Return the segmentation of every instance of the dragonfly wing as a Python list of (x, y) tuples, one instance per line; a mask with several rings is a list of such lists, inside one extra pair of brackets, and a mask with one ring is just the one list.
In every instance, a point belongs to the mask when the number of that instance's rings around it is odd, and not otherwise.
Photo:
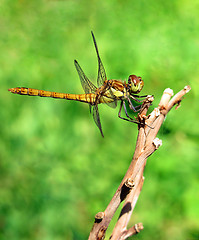
[[(104, 66), (103, 65), (103, 64), (99, 55), (99, 53), (97, 45), (93, 32), (91, 31), (92, 36), (96, 51), (97, 55), (98, 63), (98, 75), (97, 82), (98, 86), (102, 86), (103, 85), (105, 80), (107, 80), (107, 78)], [(112, 102), (106, 102), (107, 105), (113, 108), (116, 108), (117, 104), (117, 101), (116, 100)], [(112, 95), (113, 100), (114, 98), (114, 96), (110, 88), (109, 90), (111, 96)]]
[(95, 93), (96, 89), (97, 89), (96, 87), (87, 77), (80, 66), (76, 60), (74, 60), (74, 63), (80, 79), (82, 86), (86, 94), (89, 93)]
[(89, 111), (91, 114), (92, 110), (92, 106), (93, 105), (89, 104)]
[(100, 58), (98, 49), (97, 45), (93, 32), (91, 31), (92, 36), (96, 51), (98, 60), (98, 75), (97, 82), (98, 86), (104, 85), (103, 84), (106, 79), (107, 80), (105, 69), (102, 63), (101, 58)]
[(117, 106), (117, 101), (115, 99), (115, 101), (108, 103), (106, 103), (107, 105), (113, 108), (116, 108)]
[(99, 115), (98, 106), (96, 105), (94, 105), (92, 111), (93, 109), (93, 117), (95, 122), (99, 129), (101, 133), (102, 137), (104, 137), (102, 130), (100, 119)]

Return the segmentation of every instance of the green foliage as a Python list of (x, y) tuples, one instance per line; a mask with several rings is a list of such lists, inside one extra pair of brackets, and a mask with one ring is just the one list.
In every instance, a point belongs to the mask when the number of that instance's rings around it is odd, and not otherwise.
[(145, 173), (145, 183), (130, 224), (143, 222), (145, 229), (134, 239), (173, 239), (179, 240), (199, 238), (198, 178), (199, 166), (198, 162), (199, 142), (198, 114), (199, 96), (199, 46), (198, 41), (199, 37), (198, 2), (193, 0), (175, 1), (103, 1), (37, 1), (19, 1), (3, 0), (0, 4), (0, 55), (0, 118), (1, 122), (0, 139), (0, 239), (37, 239), (50, 240), (75, 239), (79, 240), (87, 238), (96, 212), (104, 210), (118, 186), (131, 160), (136, 139), (137, 126), (117, 119), (117, 111), (106, 106), (99, 106), (105, 138), (103, 140), (89, 113), (86, 104), (52, 99), (45, 99), (14, 95), (7, 92), (7, 88), (21, 86), (70, 93), (83, 93), (73, 62), (76, 58), (89, 78), (95, 81), (97, 72), (97, 62), (90, 31), (94, 31), (108, 78), (125, 79), (131, 74), (141, 75), (145, 82), (143, 94), (154, 94), (156, 107), (164, 89), (170, 87), (176, 92), (188, 84), (193, 88), (183, 101), (181, 108), (170, 112), (158, 135), (163, 141), (163, 146), (149, 159)]

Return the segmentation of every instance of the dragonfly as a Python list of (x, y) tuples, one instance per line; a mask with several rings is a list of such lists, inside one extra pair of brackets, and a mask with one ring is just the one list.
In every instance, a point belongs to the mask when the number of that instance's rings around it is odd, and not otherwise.
[[(92, 37), (97, 55), (98, 65), (97, 87), (91, 82), (85, 74), (76, 59), (74, 63), (81, 82), (81, 84), (85, 93), (83, 94), (75, 94), (63, 93), (41, 90), (31, 88), (21, 87), (17, 87), (8, 89), (8, 91), (15, 94), (24, 95), (46, 97), (55, 98), (59, 99), (72, 100), (82, 102), (89, 104), (90, 112), (93, 116), (94, 121), (99, 129), (103, 138), (104, 136), (101, 124), (98, 107), (99, 104), (104, 103), (113, 108), (116, 108), (118, 102), (120, 101), (120, 108), (118, 114), (119, 118), (127, 121), (139, 124), (140, 122), (130, 117), (127, 111), (126, 102), (128, 103), (129, 108), (135, 112), (139, 112), (141, 108), (141, 104), (148, 95), (140, 96), (138, 95), (144, 86), (144, 82), (141, 77), (134, 75), (130, 75), (127, 81), (118, 80), (112, 79), (107, 80), (106, 72), (99, 54), (98, 48), (95, 37), (91, 30)], [(126, 116), (122, 118), (121, 113), (123, 107)], [(132, 101), (139, 103), (135, 106)]]

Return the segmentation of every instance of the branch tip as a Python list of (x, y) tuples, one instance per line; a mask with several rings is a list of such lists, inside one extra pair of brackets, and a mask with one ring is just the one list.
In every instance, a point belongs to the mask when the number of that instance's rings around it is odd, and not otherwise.
[(158, 106), (159, 109), (162, 110), (166, 109), (167, 107), (167, 105), (170, 99), (173, 95), (174, 94), (172, 89), (168, 88), (164, 90), (162, 97)]
[(191, 89), (192, 88), (188, 85), (184, 87), (184, 89), (186, 92), (187, 94)]
[(134, 226), (137, 233), (138, 233), (142, 230), (144, 229), (143, 224), (141, 223), (137, 223), (139, 224), (135, 224)]
[(144, 228), (142, 223), (137, 223), (139, 224), (136, 224), (132, 227), (127, 230), (124, 231), (120, 239), (125, 239), (130, 238), (128, 237), (138, 234), (141, 230), (145, 229)]
[(172, 94), (174, 94), (172, 89), (168, 88), (166, 88), (163, 93), (163, 94), (167, 94), (171, 96), (170, 97), (174, 95)]

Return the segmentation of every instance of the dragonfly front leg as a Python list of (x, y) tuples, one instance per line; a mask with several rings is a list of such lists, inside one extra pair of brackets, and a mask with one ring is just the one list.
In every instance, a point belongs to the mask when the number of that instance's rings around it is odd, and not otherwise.
[[(129, 95), (133, 97), (133, 99), (136, 98), (145, 98), (149, 96), (147, 95), (140, 95), (142, 96), (139, 95), (133, 94)], [(142, 101), (144, 101), (143, 99)]]
[[(130, 98), (139, 103), (143, 102), (144, 100), (145, 99), (142, 100), (136, 99), (140, 96), (134, 95), (130, 95)], [(129, 98), (128, 101), (130, 100)]]
[[(140, 103), (144, 101), (147, 97), (152, 96), (154, 95), (142, 95), (142, 96), (131, 94), (130, 97), (132, 99), (135, 101), (139, 102)], [(140, 100), (137, 98), (145, 98), (141, 100)]]

